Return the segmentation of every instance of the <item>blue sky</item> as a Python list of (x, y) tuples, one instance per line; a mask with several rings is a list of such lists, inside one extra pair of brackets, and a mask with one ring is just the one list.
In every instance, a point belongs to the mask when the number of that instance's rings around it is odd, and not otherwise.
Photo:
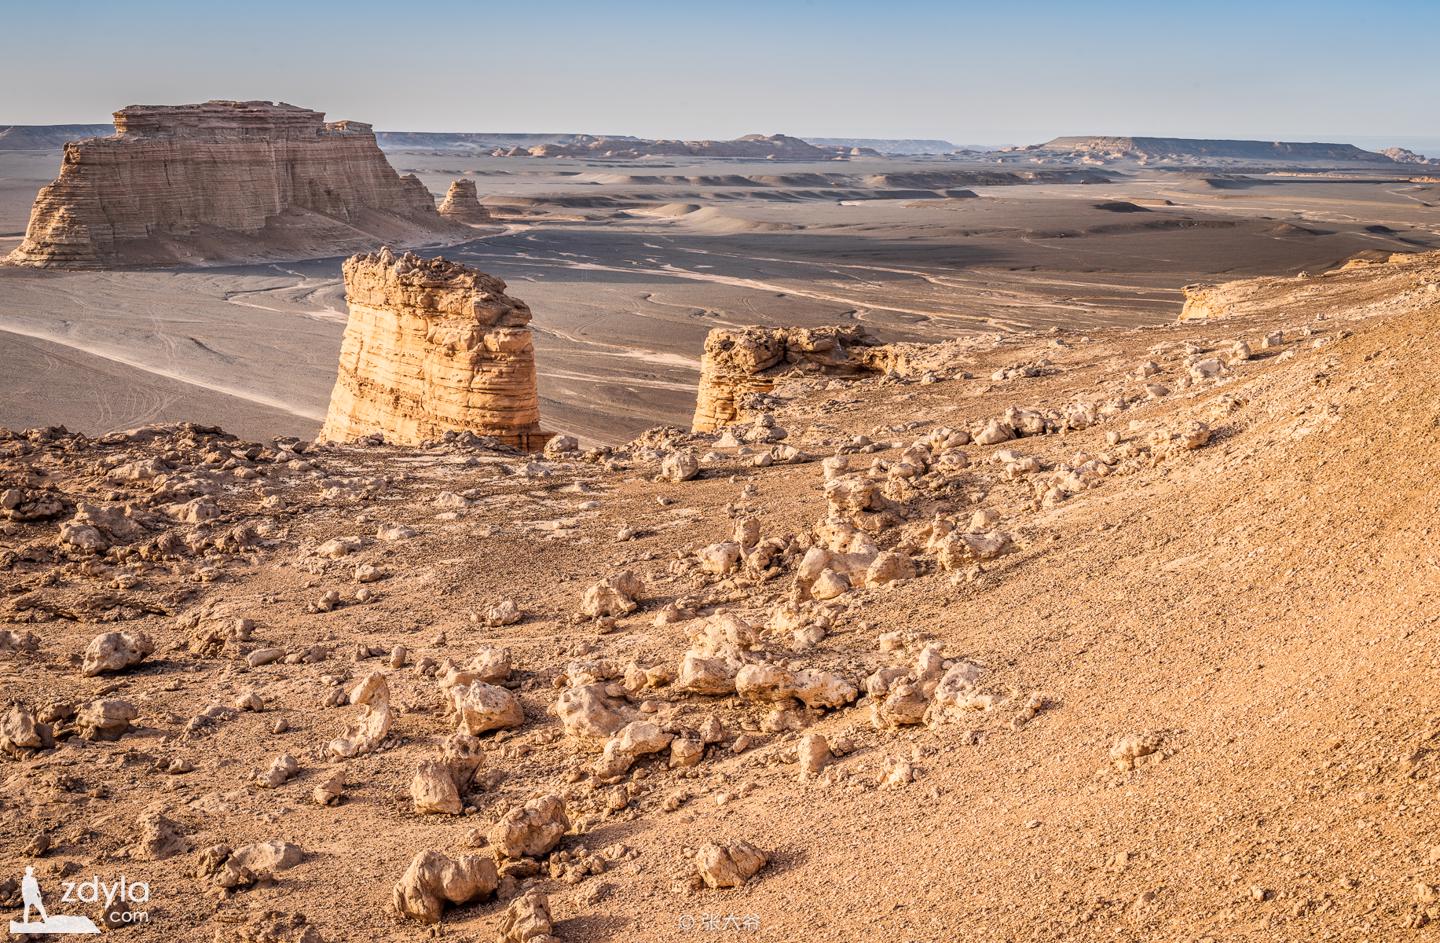
[(395, 130), (580, 131), (674, 137), (730, 137), (754, 131), (823, 136), (942, 137), (960, 143), (1029, 143), (1061, 134), (1091, 133), (1440, 143), (1440, 54), (1440, 0), (1364, 0), (1360, 2), (1071, 2), (971, 3), (772, 0), (717, 3), (533, 0), (509, 3), (426, 0), (422, 3), (128, 0), (0, 1), (0, 123), (100, 122), (126, 103), (182, 103), (213, 98), (280, 99)]

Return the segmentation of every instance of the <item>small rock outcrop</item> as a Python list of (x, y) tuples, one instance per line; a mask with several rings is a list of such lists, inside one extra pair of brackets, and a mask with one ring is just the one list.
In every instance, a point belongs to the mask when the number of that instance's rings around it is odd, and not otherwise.
[(338, 376), (320, 438), (338, 443), (378, 433), (391, 444), (411, 445), (465, 431), (527, 450), (541, 450), (549, 436), (540, 430), (530, 310), (524, 302), (507, 295), (505, 282), (460, 264), (386, 250), (353, 256), (342, 265), (350, 315), (341, 349)]
[(492, 221), (491, 213), (479, 203), (475, 181), (467, 179), (458, 179), (451, 184), (444, 200), (439, 207), (439, 215), (455, 222), (466, 224), (483, 224)]
[(883, 344), (860, 326), (832, 326), (816, 328), (773, 328), (755, 327), (711, 329), (705, 341), (697, 403), (692, 425), (696, 432), (712, 431), (737, 420), (744, 396), (771, 391), (779, 374), (792, 370), (844, 377), (877, 373), (896, 368), (901, 357), (896, 347)]
[(1183, 322), (1188, 321), (1201, 321), (1221, 318), (1227, 314), (1227, 305), (1219, 286), (1189, 285), (1182, 288), (1184, 301), (1179, 320)]
[(430, 193), (415, 175), (400, 176), (386, 160), (369, 125), (351, 121), (325, 122), (323, 113), (282, 103), (215, 101), (200, 104), (126, 107), (114, 114), (115, 135), (66, 143), (59, 176), (37, 193), (24, 240), (5, 260), (11, 264), (45, 268), (86, 268), (334, 254), (385, 241), (421, 242), (465, 232), (438, 214)]

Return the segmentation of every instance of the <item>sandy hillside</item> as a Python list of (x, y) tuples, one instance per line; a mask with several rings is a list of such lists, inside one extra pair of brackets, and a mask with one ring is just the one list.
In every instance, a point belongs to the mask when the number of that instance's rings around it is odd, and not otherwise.
[[(2, 687), (13, 706), (0, 729), (0, 875), (33, 863), (46, 887), (89, 873), (151, 882), (150, 924), (124, 931), (137, 939), (300, 940), (422, 940), (432, 931), (394, 913), (391, 890), (419, 851), (498, 861), (496, 895), (445, 910), (443, 936), (488, 941), (523, 888), (548, 892), (557, 937), (590, 941), (688, 940), (730, 917), (736, 937), (770, 940), (1374, 940), (1402, 938), (1440, 914), (1440, 817), (1433, 808), (1436, 590), (1437, 370), (1430, 348), (1440, 299), (1440, 258), (1432, 254), (1315, 277), (1260, 279), (1211, 292), (1212, 321), (974, 338), (917, 350), (907, 375), (854, 382), (794, 379), (726, 439), (661, 429), (619, 448), (530, 459), (455, 443), (432, 450), (248, 445), (199, 427), (170, 426), (94, 439), (37, 430), (0, 439)], [(457, 784), (461, 814), (417, 814), (411, 781), (457, 731), (478, 731), (479, 772)], [(386, 679), (389, 729), (350, 759), (328, 745), (370, 709), (344, 703), (374, 672)], [(515, 809), (546, 794), (562, 800), (566, 826), (553, 847), (513, 853)], [(739, 888), (705, 888), (694, 859), (743, 840), (766, 860)], [(246, 845), (273, 840), (298, 845), (299, 863), (235, 864)], [(703, 470), (689, 481), (657, 480), (689, 448)], [(119, 652), (84, 652), (98, 634), (127, 631)], [(338, 770), (344, 782), (336, 805), (312, 797)], [(596, 592), (594, 583), (630, 571), (640, 584)], [(548, 804), (532, 810), (536, 835), (557, 820)], [(261, 785), (282, 753), (297, 769)], [(982, 446), (1002, 427), (1035, 433)], [(121, 668), (127, 646), (152, 653)]]

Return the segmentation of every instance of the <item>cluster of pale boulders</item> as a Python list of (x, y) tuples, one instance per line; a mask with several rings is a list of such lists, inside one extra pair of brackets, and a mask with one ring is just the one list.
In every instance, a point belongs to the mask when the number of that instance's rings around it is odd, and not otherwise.
[[(502, 870), (508, 861), (543, 858), (554, 851), (571, 826), (563, 800), (556, 796), (546, 795), (530, 800), (502, 816), (486, 835), (494, 855), (469, 854), (452, 857), (434, 849), (418, 852), (392, 891), (392, 904), (399, 915), (428, 924), (438, 923), (447, 904), (460, 905), (485, 899), (500, 887)], [(514, 915), (507, 918), (507, 925), (540, 927), (543, 912), (544, 933), (539, 936), (516, 935), (508, 938), (528, 941), (550, 933), (548, 906), (531, 891), (510, 904)]]
[(978, 684), (982, 671), (981, 666), (966, 660), (945, 658), (942, 645), (932, 644), (924, 647), (912, 664), (879, 669), (864, 680), (865, 691), (871, 699), (871, 721), (878, 728), (937, 723), (963, 718), (968, 712), (990, 710), (996, 703), (994, 696), (980, 692)]
[(12, 705), (0, 719), (0, 752), (12, 756), (22, 756), (53, 747), (57, 739), (75, 736), (94, 741), (117, 741), (132, 728), (139, 715), (138, 709), (128, 701), (116, 698), (99, 698), (77, 707), (67, 704), (52, 704), (36, 712), (20, 704)]

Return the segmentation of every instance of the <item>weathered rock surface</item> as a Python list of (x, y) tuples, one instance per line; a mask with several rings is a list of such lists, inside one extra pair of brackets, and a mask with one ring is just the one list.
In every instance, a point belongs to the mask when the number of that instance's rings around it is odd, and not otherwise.
[(138, 710), (128, 701), (117, 699), (103, 699), (89, 703), (79, 711), (75, 719), (76, 730), (87, 739), (99, 741), (110, 741), (117, 740), (131, 729), (132, 722), (139, 716)]
[(558, 943), (558, 938), (553, 935), (553, 923), (547, 895), (543, 892), (532, 888), (511, 902), (500, 922), (497, 943)]
[(142, 632), (110, 632), (98, 636), (87, 646), (82, 663), (82, 674), (87, 677), (120, 671), (136, 664), (154, 652), (154, 645), (149, 636)]
[(696, 854), (695, 861), (698, 873), (709, 888), (729, 888), (741, 886), (767, 863), (768, 857), (753, 845), (745, 841), (739, 841), (721, 846), (713, 843), (702, 846)]
[(475, 182), (469, 179), (456, 179), (450, 186), (445, 198), (439, 208), (440, 215), (456, 222), (466, 224), (483, 224), (491, 221), (491, 214), (479, 202)]
[(351, 257), (342, 265), (350, 315), (342, 344), (338, 375), (320, 438), (338, 443), (378, 433), (389, 443), (411, 445), (465, 430), (529, 450), (541, 450), (548, 436), (540, 431), (530, 310), (525, 303), (505, 294), (505, 282), (460, 264), (383, 250)]
[(501, 855), (513, 858), (542, 856), (555, 847), (570, 826), (563, 800), (553, 794), (526, 801), (525, 805), (512, 810), (499, 820), (488, 834), (489, 841)]
[(701, 368), (701, 377), (693, 426), (694, 431), (712, 431), (739, 418), (742, 400), (749, 394), (769, 392), (774, 386), (776, 377), (789, 369), (839, 376), (857, 376), (893, 369), (902, 357), (897, 347), (883, 344), (858, 325), (814, 328), (770, 328), (756, 327), (712, 329), (706, 339)]
[(625, 615), (639, 608), (639, 598), (644, 592), (643, 582), (632, 572), (627, 570), (615, 576), (596, 582), (583, 593), (581, 603), (581, 613), (592, 618)]
[(6, 262), (24, 266), (84, 268), (337, 254), (381, 242), (423, 242), (464, 232), (436, 212), (433, 199), (417, 176), (397, 174), (378, 147), (370, 125), (351, 121), (325, 122), (323, 113), (282, 103), (213, 101), (201, 104), (127, 107), (114, 114), (115, 135), (66, 143), (59, 177), (37, 194), (24, 240)]
[(467, 855), (452, 859), (437, 851), (429, 850), (417, 854), (392, 892), (392, 904), (401, 915), (429, 924), (438, 923), (446, 903), (458, 905), (492, 894), (499, 883), (494, 859), (478, 855)]
[(360, 706), (362, 712), (348, 725), (344, 734), (328, 743), (329, 752), (339, 757), (348, 758), (373, 752), (388, 734), (392, 718), (389, 687), (384, 675), (379, 672), (372, 672), (359, 682), (352, 690), (348, 698), (350, 704)]
[(473, 736), (496, 730), (520, 726), (524, 720), (523, 710), (518, 699), (507, 689), (478, 681), (471, 684), (457, 686), (451, 690), (452, 703), (459, 718), (459, 730), (461, 734)]
[(159, 861), (180, 853), (186, 849), (187, 844), (181, 834), (177, 823), (157, 812), (151, 812), (142, 816), (138, 823), (139, 834), (137, 842), (131, 850), (131, 857), (143, 861)]

